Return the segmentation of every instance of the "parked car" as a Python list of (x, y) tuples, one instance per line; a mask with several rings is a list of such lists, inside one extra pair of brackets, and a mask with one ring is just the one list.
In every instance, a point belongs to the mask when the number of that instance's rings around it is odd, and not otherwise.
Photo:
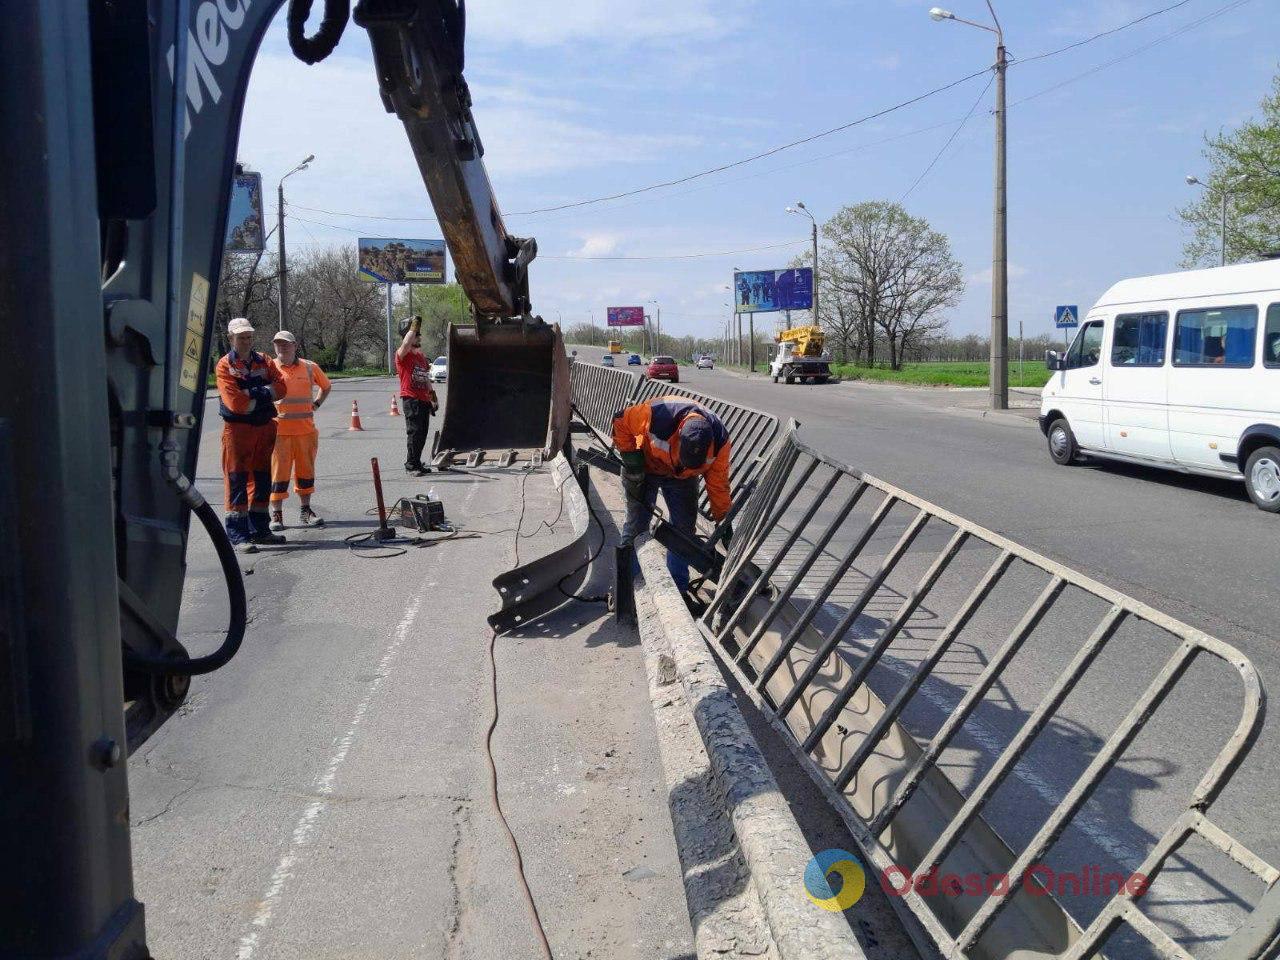
[(614, 355), (608, 353), (602, 356), (601, 365), (608, 367), (615, 367)]
[(444, 355), (435, 359), (430, 368), (430, 376), (432, 381), (442, 383), (447, 381), (447, 359)]
[(679, 371), (675, 359), (669, 356), (655, 356), (649, 364), (646, 372), (649, 379), (659, 379), (668, 380), (673, 383), (679, 383)]
[(642, 365), (642, 360), (639, 354), (635, 353), (631, 353), (628, 358), (627, 365)]
[(1243, 480), (1252, 502), (1267, 512), (1280, 513), (1280, 261), (1269, 261), (1125, 280), (1113, 285), (1086, 315), (1072, 343), (1063, 355), (1048, 350), (1045, 363), (1053, 373), (1042, 394), (1040, 421), (1052, 459), (1069, 465), (1081, 455), (1137, 463), (1182, 472)]
[(696, 362), (696, 369), (713, 369), (713, 360), (711, 356), (707, 355), (701, 355)]

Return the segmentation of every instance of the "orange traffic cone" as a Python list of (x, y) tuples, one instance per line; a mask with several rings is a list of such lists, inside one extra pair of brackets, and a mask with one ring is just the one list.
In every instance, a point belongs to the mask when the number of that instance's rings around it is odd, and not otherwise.
[(357, 401), (353, 399), (352, 403), (351, 418), (349, 431), (363, 431), (359, 414)]
[(393, 417), (397, 417), (401, 416), (397, 404), (396, 395), (392, 394), (391, 403), (389, 415)]

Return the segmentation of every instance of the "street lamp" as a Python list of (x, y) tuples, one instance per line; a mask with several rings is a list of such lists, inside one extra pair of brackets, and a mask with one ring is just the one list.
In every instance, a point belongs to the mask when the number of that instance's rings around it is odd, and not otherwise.
[(795, 207), (787, 207), (786, 212), (794, 214), (804, 213), (811, 221), (812, 227), (812, 267), (813, 271), (811, 296), (812, 295), (811, 309), (814, 324), (819, 325), (818, 262), (818, 229), (816, 220), (802, 201), (796, 201)]
[(1008, 339), (1007, 216), (1006, 133), (1006, 87), (1007, 57), (1002, 28), (990, 0), (985, 0), (994, 26), (968, 20), (940, 7), (933, 7), (928, 13), (934, 21), (950, 20), (984, 30), (996, 36), (995, 182), (993, 229), (991, 355), (990, 360), (990, 404), (993, 409), (1008, 409), (1008, 393), (1007, 347)]
[[(1227, 226), (1228, 202), (1231, 192), (1225, 184), (1221, 189), (1221, 255), (1220, 264), (1224, 267), (1227, 263)], [(1194, 175), (1186, 175), (1185, 182), (1190, 186), (1199, 186), (1212, 193), (1210, 186), (1201, 181)]]
[(651, 332), (652, 346), (652, 355), (657, 355), (661, 353), (661, 318), (660, 307), (656, 298), (646, 302), (655, 306), (655, 323), (654, 328)]
[(288, 320), (287, 267), (285, 246), (284, 207), (283, 183), (289, 176), (307, 169), (310, 163), (316, 159), (313, 153), (283, 176), (278, 183), (278, 215), (277, 230), (279, 269), (279, 330), (286, 329)]

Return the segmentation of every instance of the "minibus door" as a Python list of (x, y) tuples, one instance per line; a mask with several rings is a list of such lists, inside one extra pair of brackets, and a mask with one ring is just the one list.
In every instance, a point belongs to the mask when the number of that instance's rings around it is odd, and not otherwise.
[(1172, 457), (1169, 430), (1168, 397), (1168, 370), (1166, 358), (1168, 315), (1165, 311), (1117, 315), (1112, 324), (1111, 344), (1104, 365), (1108, 367), (1105, 385), (1105, 399), (1108, 447), (1119, 454), (1168, 462)]

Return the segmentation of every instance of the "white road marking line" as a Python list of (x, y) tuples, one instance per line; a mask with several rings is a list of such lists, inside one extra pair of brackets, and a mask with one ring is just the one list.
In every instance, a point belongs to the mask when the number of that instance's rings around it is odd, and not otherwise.
[[(374, 697), (388, 673), (415, 620), (426, 592), (437, 585), (429, 572), (406, 608), (378, 665), (375, 676), (356, 708), (346, 731), (336, 742), (336, 749), (314, 787), (318, 797), (309, 803), (295, 825), (288, 848), (279, 861), (250, 923), (250, 928), (239, 941), (237, 960), (251, 960), (256, 951), (261, 933), (272, 920), (276, 904), (288, 881), (294, 874), (294, 867), (302, 850), (310, 841), (317, 819), (327, 805), (327, 799), (333, 792), (337, 773), (346, 758)], [(463, 503), (469, 504), (479, 487), (478, 481), (472, 481)]]

